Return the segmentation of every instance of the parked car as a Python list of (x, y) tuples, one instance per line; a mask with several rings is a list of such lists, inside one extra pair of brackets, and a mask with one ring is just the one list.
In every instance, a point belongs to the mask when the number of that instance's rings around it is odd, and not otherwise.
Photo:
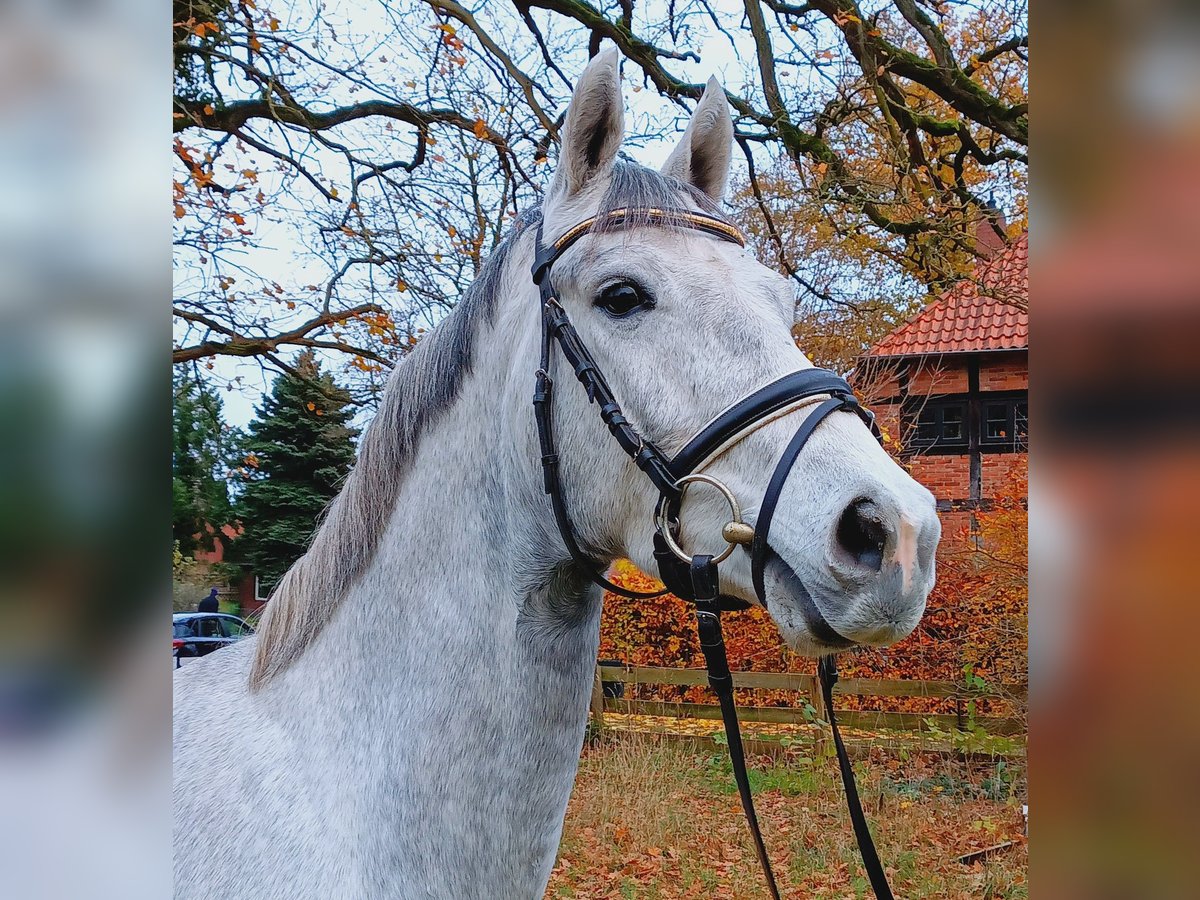
[(243, 619), (228, 613), (174, 613), (173, 618), (173, 654), (178, 668), (181, 658), (202, 656), (235, 642), (254, 633), (253, 627)]

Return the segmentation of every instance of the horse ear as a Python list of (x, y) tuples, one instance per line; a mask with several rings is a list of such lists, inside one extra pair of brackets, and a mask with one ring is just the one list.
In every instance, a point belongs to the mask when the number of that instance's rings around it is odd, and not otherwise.
[(593, 58), (580, 77), (571, 99), (562, 132), (559, 164), (550, 189), (550, 194), (568, 197), (578, 194), (598, 175), (606, 173), (612, 166), (624, 135), (623, 119), (624, 115), (618, 63), (619, 55), (615, 46), (603, 51)]
[(709, 79), (703, 94), (679, 143), (662, 168), (662, 172), (694, 185), (718, 202), (722, 199), (728, 179), (732, 152), (733, 132), (731, 111), (723, 88), (714, 76)]

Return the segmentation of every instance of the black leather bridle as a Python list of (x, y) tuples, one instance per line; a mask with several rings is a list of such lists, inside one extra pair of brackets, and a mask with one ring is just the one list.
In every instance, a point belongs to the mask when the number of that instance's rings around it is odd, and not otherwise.
[[(873, 415), (859, 405), (848, 382), (829, 370), (811, 368), (790, 373), (743, 398), (708, 423), (671, 458), (643, 437), (623, 414), (617, 399), (558, 299), (551, 278), (551, 267), (575, 242), (594, 231), (649, 226), (691, 229), (744, 247), (746, 241), (733, 225), (712, 216), (683, 209), (621, 208), (583, 220), (550, 244), (544, 246), (539, 223), (532, 277), (540, 292), (542, 316), (541, 356), (533, 399), (546, 492), (549, 496), (559, 532), (573, 560), (597, 585), (630, 598), (654, 598), (670, 592), (695, 604), (700, 644), (705, 656), (709, 682), (719, 697), (734, 773), (742, 803), (772, 897), (780, 898), (754, 809), (720, 622), (721, 611), (746, 608), (747, 603), (719, 593), (718, 564), (739, 545), (748, 546), (755, 595), (765, 607), (764, 570), (769, 553), (768, 534), (779, 496), (796, 459), (817, 426), (835, 411), (853, 412), (879, 437)], [(601, 566), (581, 550), (565, 505), (552, 424), (553, 381), (549, 373), (555, 342), (615, 439), (658, 490), (654, 554), (665, 591), (635, 593), (605, 579)], [(812, 406), (774, 468), (753, 527), (742, 521), (738, 501), (723, 483), (699, 471), (755, 430), (780, 417)], [(721, 532), (729, 545), (719, 556), (686, 553), (677, 542), (683, 492), (694, 482), (703, 482), (719, 489), (730, 503), (733, 519)], [(820, 660), (818, 672), (855, 831), (871, 884), (879, 900), (893, 900), (862, 811), (849, 759), (835, 721), (831, 693), (838, 676), (832, 655)], [(799, 592), (803, 615), (812, 634), (826, 645), (845, 648), (852, 645), (829, 625), (804, 590)]]

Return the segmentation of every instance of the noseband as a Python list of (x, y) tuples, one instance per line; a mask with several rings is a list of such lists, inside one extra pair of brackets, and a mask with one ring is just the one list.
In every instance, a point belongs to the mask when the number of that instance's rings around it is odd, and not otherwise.
[[(670, 593), (695, 603), (700, 642), (707, 663), (709, 682), (719, 698), (735, 776), (743, 806), (772, 897), (780, 898), (755, 815), (733, 696), (733, 687), (720, 626), (720, 611), (746, 608), (746, 602), (720, 594), (717, 565), (742, 545), (750, 555), (754, 592), (765, 607), (764, 570), (769, 553), (769, 530), (783, 486), (799, 454), (819, 424), (837, 410), (853, 412), (879, 437), (873, 415), (858, 403), (848, 382), (829, 370), (812, 368), (789, 373), (734, 403), (708, 423), (673, 456), (669, 456), (638, 432), (624, 415), (606, 379), (557, 298), (551, 276), (552, 265), (581, 238), (596, 231), (651, 226), (693, 230), (745, 247), (745, 239), (737, 228), (713, 216), (681, 209), (621, 208), (583, 220), (547, 246), (539, 223), (532, 277), (540, 292), (542, 319), (541, 355), (533, 401), (542, 461), (545, 492), (549, 495), (558, 530), (573, 560), (597, 585), (630, 598), (651, 598)], [(582, 551), (573, 529), (563, 493), (552, 423), (553, 381), (549, 373), (556, 343), (618, 444), (660, 492), (655, 514), (654, 554), (665, 591), (633, 592), (605, 579), (602, 566)], [(812, 406), (775, 466), (753, 527), (742, 520), (739, 501), (727, 486), (702, 470), (753, 432), (771, 422)], [(730, 504), (732, 519), (721, 531), (727, 546), (717, 555), (689, 554), (679, 546), (681, 505), (689, 484), (705, 483), (719, 490)], [(870, 881), (879, 900), (893, 900), (863, 815), (848, 758), (833, 715), (831, 692), (838, 675), (831, 656), (822, 659), (818, 670), (855, 830)], [(802, 611), (812, 634), (828, 646), (852, 646), (827, 623), (805, 590), (800, 590)]]

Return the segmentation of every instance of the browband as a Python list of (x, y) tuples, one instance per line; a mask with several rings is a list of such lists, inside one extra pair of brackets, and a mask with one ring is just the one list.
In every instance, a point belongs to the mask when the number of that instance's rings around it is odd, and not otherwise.
[(540, 285), (547, 270), (567, 249), (585, 235), (594, 231), (598, 225), (600, 231), (616, 230), (630, 223), (630, 227), (653, 226), (680, 227), (703, 232), (744, 247), (746, 241), (740, 230), (731, 224), (713, 216), (682, 209), (651, 208), (619, 208), (587, 218), (569, 229), (554, 242), (543, 247), (539, 241), (532, 273), (534, 282)]

